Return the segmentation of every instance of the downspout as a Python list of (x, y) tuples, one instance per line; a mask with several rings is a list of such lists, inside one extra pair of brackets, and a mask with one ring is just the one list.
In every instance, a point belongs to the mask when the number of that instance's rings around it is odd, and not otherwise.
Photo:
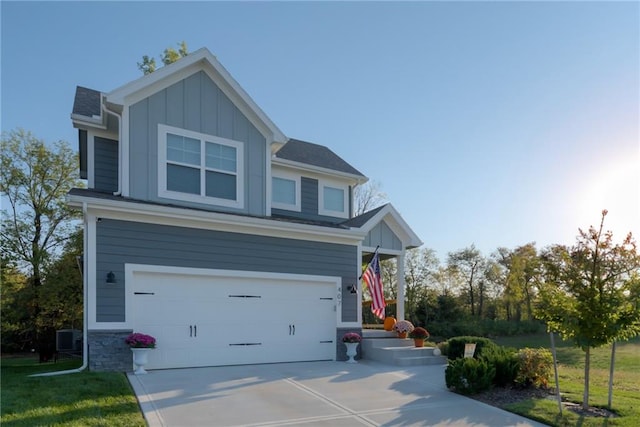
[(78, 373), (86, 369), (88, 365), (88, 309), (87, 311), (88, 295), (87, 272), (88, 264), (86, 261), (86, 257), (88, 253), (88, 233), (86, 232), (87, 228), (87, 203), (83, 202), (82, 207), (84, 223), (83, 251), (85, 258), (85, 262), (83, 262), (82, 276), (83, 284), (83, 364), (78, 368), (69, 370), (49, 372), (29, 375), (30, 377), (53, 376), (69, 374), (74, 373)]
[(106, 114), (110, 114), (116, 117), (118, 121), (118, 187), (117, 191), (112, 194), (115, 196), (120, 196), (122, 192), (122, 177), (123, 173), (122, 168), (123, 163), (122, 160), (123, 155), (122, 148), (122, 143), (123, 139), (122, 131), (123, 133), (121, 122), (122, 124), (122, 116), (116, 112), (108, 109), (103, 99), (102, 105), (102, 109)]

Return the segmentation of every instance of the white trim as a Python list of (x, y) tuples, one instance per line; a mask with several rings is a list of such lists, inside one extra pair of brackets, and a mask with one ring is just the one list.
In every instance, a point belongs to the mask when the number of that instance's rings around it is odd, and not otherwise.
[[(119, 326), (125, 329), (129, 329), (133, 328), (132, 321), (133, 317), (131, 296), (133, 296), (134, 273), (162, 273), (195, 276), (203, 276), (221, 278), (258, 279), (263, 279), (293, 282), (319, 282), (334, 286), (337, 294), (340, 291), (342, 278), (335, 276), (325, 276), (285, 273), (263, 272), (235, 270), (209, 269), (159, 265), (133, 264), (125, 263), (125, 321), (123, 325)], [(339, 301), (336, 293), (336, 324), (341, 325), (341, 310), (338, 310), (339, 305)], [(113, 323), (109, 323), (109, 328), (115, 327)]]
[[(264, 178), (265, 202), (265, 215), (270, 218), (272, 214), (272, 203), (271, 205), (272, 191), (270, 179)], [(266, 172), (265, 177), (271, 176), (272, 172), (272, 168), (271, 159), (272, 155), (271, 153), (270, 144), (266, 143), (265, 146), (265, 170)]]
[[(243, 209), (244, 207), (244, 189), (245, 185), (244, 166), (244, 143), (232, 140), (163, 124), (158, 124), (158, 197), (174, 200), (178, 200)], [(166, 157), (167, 139), (167, 133), (170, 133), (199, 140), (201, 150), (200, 155), (201, 157), (198, 169), (200, 174), (200, 195), (167, 190), (167, 180), (166, 173), (168, 161)], [(224, 199), (206, 196), (205, 173), (207, 169), (205, 160), (206, 152), (206, 142), (210, 142), (235, 148), (236, 152), (236, 162), (237, 168), (235, 172), (236, 182), (236, 200)]]
[[(272, 201), (271, 199), (272, 207), (285, 210), (292, 211), (301, 212), (301, 176), (293, 173), (280, 170), (272, 170), (270, 182), (272, 188), (273, 184), (273, 178), (278, 178), (286, 180), (293, 181), (295, 186), (294, 189), (295, 205)], [(271, 192), (272, 196), (273, 198), (273, 188)]]
[[(97, 327), (97, 298), (96, 294), (97, 290), (96, 275), (97, 275), (96, 266), (96, 216), (87, 212), (86, 217), (86, 227), (85, 232), (87, 236), (87, 249), (84, 260), (85, 264), (87, 285), (87, 301), (85, 309), (87, 311), (88, 329), (93, 329)], [(111, 322), (108, 327), (111, 328)]]
[(87, 203), (89, 209), (97, 216), (108, 218), (147, 223), (201, 229), (223, 231), (245, 234), (257, 235), (350, 245), (356, 245), (367, 235), (358, 229), (341, 229), (298, 223), (293, 223), (253, 217), (190, 209), (124, 201), (119, 200), (95, 198), (87, 196), (73, 195), (67, 195), (67, 201), (70, 206), (81, 207), (83, 203)]
[[(349, 185), (332, 180), (320, 179), (318, 182), (318, 214), (321, 215), (342, 218), (349, 218)], [(335, 189), (342, 190), (343, 194), (343, 212), (325, 209), (324, 202), (324, 191), (325, 187)]]
[(129, 107), (123, 109), (121, 117), (121, 142), (120, 140), (122, 157), (121, 174), (121, 192), (124, 197), (129, 197), (130, 193), (130, 159), (129, 142), (130, 138), (129, 119)]

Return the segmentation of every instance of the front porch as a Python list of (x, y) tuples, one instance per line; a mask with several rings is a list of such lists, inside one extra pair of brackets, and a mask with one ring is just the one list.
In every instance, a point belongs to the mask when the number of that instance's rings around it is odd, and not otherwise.
[(400, 339), (395, 332), (375, 329), (362, 329), (361, 358), (368, 360), (372, 360), (395, 366), (441, 365), (447, 364), (447, 358), (443, 356), (434, 354), (435, 347), (423, 347), (419, 348), (415, 347), (413, 339)]

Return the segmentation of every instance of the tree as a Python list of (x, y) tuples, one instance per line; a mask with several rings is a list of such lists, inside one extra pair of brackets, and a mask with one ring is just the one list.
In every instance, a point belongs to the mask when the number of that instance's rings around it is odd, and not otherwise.
[(482, 307), (484, 288), (484, 282), (482, 282), (482, 274), (486, 265), (486, 261), (478, 249), (472, 244), (470, 247), (454, 252), (448, 254), (447, 262), (448, 266), (457, 270), (464, 278), (467, 290), (471, 316), (481, 316), (482, 312)]
[(424, 312), (418, 314), (418, 306), (419, 302), (424, 296), (424, 290), (431, 281), (439, 265), (439, 261), (435, 251), (428, 248), (421, 249), (415, 249), (408, 251), (405, 260), (405, 318), (410, 319), (416, 319), (421, 316)]
[(580, 229), (576, 244), (571, 247), (556, 245), (544, 251), (542, 257), (545, 269), (545, 283), (541, 286), (536, 312), (547, 323), (549, 330), (559, 332), (563, 338), (571, 341), (585, 352), (585, 369), (584, 390), (582, 407), (588, 409), (589, 387), (590, 349), (612, 343), (616, 340), (629, 338), (640, 334), (640, 312), (637, 298), (632, 297), (636, 286), (635, 278), (640, 268), (640, 257), (630, 232), (621, 244), (614, 244), (611, 231), (604, 231), (604, 221), (608, 211), (603, 210), (600, 225), (597, 229), (592, 226), (586, 232)]
[[(188, 55), (188, 49), (185, 41), (178, 43), (178, 50), (171, 47), (166, 48), (160, 56), (161, 61), (164, 65), (168, 65)], [(140, 71), (145, 75), (155, 72), (157, 67), (155, 58), (145, 55), (142, 58), (142, 63), (138, 62), (137, 65)]]
[(8, 257), (16, 261), (16, 266), (25, 272), (29, 278), (27, 285), (33, 292), (31, 304), (27, 305), (30, 318), (29, 332), (35, 339), (40, 331), (36, 325), (36, 319), (41, 311), (37, 295), (38, 289), (43, 284), (43, 272), (55, 253), (60, 250), (68, 238), (72, 227), (72, 221), (80, 215), (65, 204), (65, 196), (71, 188), (83, 186), (77, 178), (78, 174), (76, 156), (66, 142), (59, 141), (50, 146), (22, 129), (2, 135), (0, 161), (0, 192), (9, 200), (9, 209), (2, 211), (2, 229), (0, 233), (0, 240)]
[(82, 256), (83, 248), (83, 230), (79, 227), (69, 238), (61, 255), (47, 267), (43, 286), (39, 290), (39, 299), (41, 303), (41, 311), (37, 321), (39, 329), (51, 326), (56, 329), (81, 329), (83, 320), (83, 308), (82, 304), (83, 290), (82, 274), (78, 260)]
[(381, 185), (377, 182), (369, 181), (354, 188), (354, 216), (357, 216), (382, 205), (388, 200), (386, 194), (381, 191)]

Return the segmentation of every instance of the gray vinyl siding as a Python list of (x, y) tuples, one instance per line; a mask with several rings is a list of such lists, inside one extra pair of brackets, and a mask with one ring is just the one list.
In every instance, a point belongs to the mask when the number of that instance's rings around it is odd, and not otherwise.
[[(357, 321), (357, 295), (351, 294), (346, 288), (357, 283), (358, 258), (356, 246), (314, 242), (290, 239), (178, 227), (105, 219), (101, 219), (97, 224), (96, 238), (97, 256), (96, 278), (97, 322), (125, 322), (125, 288), (124, 265), (128, 263), (198, 268), (272, 272), (342, 277), (342, 321)], [(115, 272), (117, 283), (106, 284), (106, 276), (111, 271)]]
[(98, 137), (94, 137), (94, 187), (96, 190), (114, 192), (118, 190), (118, 141)]
[[(266, 199), (266, 139), (250, 122), (231, 101), (204, 72), (198, 72), (129, 107), (130, 165), (130, 196), (133, 198), (198, 208), (220, 210), (257, 215), (265, 215)], [(244, 210), (168, 199), (158, 197), (158, 124), (164, 124), (205, 134), (226, 138), (244, 143), (244, 198)]]
[(87, 142), (88, 138), (87, 131), (82, 129), (78, 129), (79, 143), (79, 175), (80, 179), (88, 179), (88, 147)]
[(338, 223), (345, 221), (345, 218), (341, 218), (328, 216), (319, 215), (319, 209), (318, 205), (319, 199), (319, 184), (317, 179), (301, 177), (301, 210), (300, 212), (281, 209), (276, 209), (272, 208), (272, 215), (276, 215), (315, 221), (324, 221)]
[(401, 241), (385, 222), (380, 222), (369, 232), (363, 241), (363, 245), (372, 247), (379, 246), (386, 249), (402, 250), (403, 246)]

